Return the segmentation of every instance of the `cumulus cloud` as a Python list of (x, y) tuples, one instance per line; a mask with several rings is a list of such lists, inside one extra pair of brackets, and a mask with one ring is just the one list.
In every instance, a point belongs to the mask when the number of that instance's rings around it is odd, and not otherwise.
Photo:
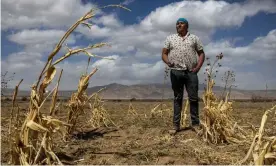
[(71, 1), (63, 0), (58, 1), (54, 0), (41, 1), (33, 0), (25, 0), (21, 1), (15, 0), (1, 0), (2, 9), (1, 14), (2, 14), (1, 25), (2, 31), (10, 28), (17, 29), (43, 27), (57, 28), (58, 27), (67, 27), (74, 23), (75, 21), (83, 15), (94, 7), (97, 7), (93, 4), (89, 3), (85, 5), (79, 0), (69, 0)]
[(120, 28), (122, 25), (122, 23), (115, 14), (116, 13), (110, 13), (112, 14), (104, 15), (100, 17), (94, 21), (94, 19), (93, 22), (95, 22), (96, 24), (100, 24), (106, 27), (116, 28)]
[(262, 36), (258, 37), (250, 44), (246, 46), (240, 47), (235, 47), (232, 42), (225, 40), (227, 41), (212, 42), (207, 45), (206, 44), (205, 50), (207, 55), (210, 56), (214, 56), (222, 52), (225, 56), (224, 62), (230, 66), (232, 67), (236, 67), (241, 65), (252, 64), (256, 63), (260, 60), (269, 60), (276, 59), (276, 49), (275, 51), (276, 45), (275, 46), (276, 40), (276, 29), (274, 29), (269, 32), (266, 36)]
[[(125, 53), (125, 46), (131, 46), (143, 53), (146, 52), (152, 55), (152, 56), (160, 54), (160, 50), (167, 35), (175, 32), (175, 22), (180, 16), (186, 17), (189, 21), (190, 27), (190, 31), (200, 37), (204, 44), (207, 44), (211, 42), (211, 37), (217, 28), (225, 28), (240, 27), (244, 21), (245, 18), (255, 15), (260, 12), (275, 13), (276, 11), (276, 1), (269, 0), (265, 1), (247, 1), (244, 3), (229, 3), (222, 1), (208, 1), (204, 2), (196, 1), (184, 1), (172, 3), (162, 7), (157, 8), (139, 22), (141, 23), (110, 30), (108, 27), (97, 28), (92, 32), (88, 34), (88, 30), (84, 31), (80, 31), (87, 37), (102, 37), (111, 44), (115, 46), (114, 49), (105, 50), (105, 52), (116, 53)], [(236, 17), (236, 13), (240, 13), (238, 17)], [(114, 21), (117, 17), (112, 17)], [(139, 58), (139, 53), (135, 55)], [(144, 53), (140, 55), (144, 58)], [(201, 11), (199, 12), (193, 12), (195, 11)]]
[[(26, 70), (30, 68), (34, 65), (35, 66), (39, 64), (42, 65), (47, 58), (47, 57), (54, 48), (57, 43), (60, 39), (65, 33), (65, 31), (61, 30), (54, 30), (50, 29), (48, 30), (30, 29), (26, 29), (13, 34), (7, 36), (8, 40), (9, 40), (19, 45), (23, 46), (24, 50), (10, 54), (8, 57), (4, 57), (2, 58), (9, 67), (9, 71), (19, 72), (21, 70)], [(70, 37), (66, 40), (66, 44), (70, 45), (74, 45), (76, 43), (76, 39), (74, 34), (73, 34), (69, 36)], [(67, 51), (65, 47), (63, 47), (60, 51), (59, 55), (60, 54), (64, 53)]]
[(258, 87), (257, 89), (263, 89), (263, 91), (266, 87), (267, 84), (268, 86), (268, 88), (271, 89), (276, 89), (276, 80), (272, 77), (268, 77), (260, 71), (255, 71), (257, 72), (240, 72), (236, 73), (236, 77), (235, 77), (237, 81), (234, 83), (236, 84), (238, 88), (243, 89), (256, 89), (256, 87)]
[(124, 5), (128, 5), (134, 2), (136, 0), (126, 0), (121, 4)]
[[(26, 29), (14, 34), (8, 36), (8, 39), (18, 44), (25, 45), (32, 45), (38, 43), (50, 43), (48, 42), (54, 43), (63, 36), (66, 32), (62, 30), (48, 30), (30, 29), (32, 30)], [(73, 36), (71, 35), (67, 41), (68, 44), (74, 44), (75, 42), (75, 40)]]
[[(269, 0), (264, 2), (258, 1), (246, 1), (244, 4), (234, 3), (231, 4), (223, 1), (208, 1), (204, 2), (198, 1), (184, 1), (180, 2), (172, 3), (163, 7), (158, 8), (152, 12), (141, 22), (142, 26), (146, 29), (155, 29), (159, 27), (167, 31), (171, 29), (171, 25), (175, 24), (175, 22), (178, 18), (182, 16), (188, 19), (192, 28), (200, 31), (213, 28), (220, 27), (227, 27), (240, 26), (243, 22), (246, 17), (253, 16), (259, 12), (264, 11), (270, 13), (276, 13), (276, 5), (275, 1)], [(239, 13), (238, 18), (235, 14)], [(201, 11), (199, 12), (193, 12), (195, 11)]]
[(112, 28), (109, 28), (105, 27), (101, 28), (97, 25), (92, 25), (90, 29), (89, 29), (86, 27), (81, 26), (76, 29), (76, 31), (81, 33), (87, 37), (94, 39), (100, 39), (105, 38), (109, 36), (110, 36), (112, 30), (110, 29)]

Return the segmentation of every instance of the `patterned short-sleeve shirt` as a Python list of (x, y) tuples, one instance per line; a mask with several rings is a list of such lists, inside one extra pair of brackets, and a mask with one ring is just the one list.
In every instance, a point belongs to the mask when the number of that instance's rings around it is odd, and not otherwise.
[(172, 69), (181, 70), (186, 70), (186, 69), (190, 70), (195, 67), (196, 67), (198, 60), (198, 56), (197, 51), (203, 50), (203, 45), (199, 38), (199, 37), (188, 32), (186, 36), (182, 37), (178, 34), (173, 34), (167, 37), (164, 44), (164, 48), (168, 48), (169, 52), (168, 58), (171, 63), (174, 63), (174, 67), (170, 68)]

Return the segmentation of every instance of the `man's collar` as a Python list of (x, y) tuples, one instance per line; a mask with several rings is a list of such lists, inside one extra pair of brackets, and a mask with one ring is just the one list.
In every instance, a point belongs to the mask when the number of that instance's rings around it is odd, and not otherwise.
[[(185, 38), (186, 38), (190, 35), (189, 30), (184, 37)], [(181, 37), (183, 37), (178, 33), (176, 34)]]

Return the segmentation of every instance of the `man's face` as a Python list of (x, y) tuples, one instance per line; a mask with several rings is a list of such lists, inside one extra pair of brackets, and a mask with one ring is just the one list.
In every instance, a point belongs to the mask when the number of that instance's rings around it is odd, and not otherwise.
[(188, 27), (186, 23), (180, 21), (176, 23), (176, 28), (178, 33), (181, 33), (187, 31)]

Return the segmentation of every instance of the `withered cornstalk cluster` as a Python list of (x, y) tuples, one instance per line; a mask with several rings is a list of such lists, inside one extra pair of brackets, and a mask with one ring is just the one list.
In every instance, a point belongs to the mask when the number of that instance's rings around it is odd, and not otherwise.
[[(92, 25), (87, 22), (85, 22), (95, 16), (95, 11), (101, 8), (97, 8), (89, 11), (74, 24), (71, 26), (60, 40), (48, 57), (47, 61), (36, 83), (32, 86), (28, 111), (26, 118), (20, 129), (15, 127), (16, 132), (10, 132), (10, 147), (11, 145), (10, 154), (10, 164), (19, 165), (39, 165), (44, 164), (51, 165), (62, 164), (57, 155), (53, 152), (54, 140), (54, 135), (58, 133), (62, 134), (63, 138), (72, 131), (75, 121), (79, 114), (74, 112), (75, 111), (81, 112), (83, 108), (84, 92), (88, 86), (89, 79), (98, 69), (94, 69), (90, 74), (81, 76), (77, 93), (73, 94), (70, 101), (70, 108), (69, 119), (67, 123), (62, 121), (55, 117), (56, 105), (59, 84), (62, 74), (62, 69), (57, 84), (53, 90), (48, 95), (46, 92), (46, 88), (52, 83), (57, 71), (55, 65), (56, 65), (73, 55), (79, 53), (83, 53), (91, 57), (97, 57), (89, 52), (90, 49), (103, 47), (108, 43), (100, 43), (88, 46), (88, 47), (76, 49), (71, 49), (67, 47), (68, 52), (54, 61), (57, 54), (61, 49), (69, 35), (81, 24), (82, 24), (90, 28)], [(41, 112), (41, 109), (46, 100), (51, 94), (52, 96), (51, 106), (48, 113)], [(111, 6), (125, 8), (119, 5), (109, 5), (102, 8), (104, 8)], [(16, 99), (17, 87), (14, 96)]]
[(213, 78), (214, 78), (213, 72), (214, 68), (218, 61), (220, 61), (223, 57), (223, 53), (217, 55), (214, 63), (212, 64), (208, 63), (209, 68), (206, 69), (207, 79), (207, 85), (205, 91), (203, 95), (204, 109), (204, 118), (202, 122), (202, 129), (200, 133), (203, 137), (205, 141), (210, 142), (217, 144), (222, 143), (241, 143), (245, 139), (247, 134), (237, 123), (231, 115), (233, 110), (232, 106), (232, 102), (228, 101), (228, 92), (224, 100), (219, 101), (213, 91), (213, 87), (215, 83)]

